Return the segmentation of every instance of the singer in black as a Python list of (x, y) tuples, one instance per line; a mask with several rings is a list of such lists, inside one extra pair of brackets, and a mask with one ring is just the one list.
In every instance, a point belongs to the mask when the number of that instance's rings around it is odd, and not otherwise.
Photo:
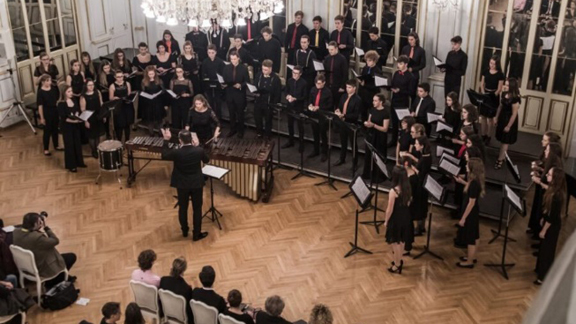
[(117, 48), (114, 52), (113, 56), (112, 67), (113, 71), (117, 71), (119, 70), (123, 72), (126, 79), (131, 74), (132, 70), (132, 68), (123, 50), (119, 48)]
[(244, 115), (247, 103), (246, 94), (246, 84), (250, 83), (250, 79), (247, 67), (240, 63), (238, 55), (235, 51), (230, 54), (230, 64), (225, 67), (223, 71), (223, 77), (226, 88), (226, 98), (227, 106), (229, 110), (229, 114), (231, 129), (227, 136), (230, 137), (237, 133), (239, 138), (243, 138), (244, 134)]
[(380, 67), (386, 65), (386, 60), (388, 56), (389, 51), (388, 47), (386, 43), (379, 35), (379, 31), (378, 27), (371, 27), (368, 31), (369, 35), (369, 39), (366, 43), (364, 47), (365, 52), (371, 51), (375, 51), (378, 55), (379, 58), (376, 64)]
[[(364, 125), (367, 129), (366, 140), (370, 142), (381, 156), (386, 156), (386, 152), (387, 134), (389, 129), (391, 114), (391, 110), (389, 106), (385, 101), (385, 97), (381, 94), (378, 94), (373, 97), (373, 107), (370, 111), (368, 118), (364, 123)], [(375, 183), (381, 182), (383, 179), (377, 167), (372, 168), (372, 155), (368, 149), (365, 154), (364, 165), (362, 176), (365, 179), (371, 179), (373, 174)]]
[[(123, 71), (115, 71), (116, 81), (110, 86), (109, 90), (110, 100), (121, 99), (121, 104), (117, 105), (113, 113), (114, 123), (114, 127), (116, 135), (116, 139), (123, 142), (130, 140), (130, 128), (134, 121), (134, 111), (133, 104), (129, 97), (132, 92), (131, 89), (131, 85), (125, 81)], [(121, 138), (124, 133), (124, 139)]]
[(170, 130), (161, 129), (164, 140), (162, 155), (162, 160), (172, 160), (174, 164), (171, 180), (171, 187), (177, 188), (179, 211), (179, 220), (183, 236), (187, 238), (189, 229), (188, 224), (188, 211), (189, 199), (192, 198), (193, 218), (193, 241), (197, 241), (206, 237), (209, 233), (201, 231), (204, 177), (202, 170), (202, 163), (209, 163), (209, 158), (203, 148), (199, 147), (199, 143), (193, 143), (191, 131), (181, 130), (178, 135), (179, 140), (181, 147), (178, 149), (170, 148), (169, 143), (171, 136)]
[(39, 82), (40, 77), (44, 74), (49, 74), (54, 85), (57, 85), (58, 78), (59, 72), (57, 66), (52, 63), (52, 60), (48, 54), (42, 51), (39, 56), (40, 61), (40, 65), (38, 65), (34, 71), (33, 80), (34, 78), (34, 84), (38, 86), (38, 87), (42, 85)]
[(398, 70), (394, 73), (391, 83), (392, 97), (391, 101), (392, 107), (392, 139), (388, 147), (396, 146), (399, 123), (398, 116), (395, 110), (400, 109), (408, 109), (410, 106), (410, 98), (415, 91), (416, 85), (416, 79), (408, 70), (409, 58), (401, 54), (397, 61), (397, 66)]
[(72, 86), (67, 86), (61, 95), (60, 100), (58, 103), (58, 113), (60, 117), (60, 127), (63, 136), (65, 149), (64, 152), (65, 164), (65, 168), (71, 172), (77, 172), (77, 167), (86, 167), (83, 159), (80, 134), (82, 125), (84, 122), (86, 127), (90, 127), (88, 123), (77, 119), (80, 114), (80, 108), (77, 102), (73, 98)]
[(172, 127), (178, 129), (183, 129), (187, 122), (190, 108), (192, 105), (192, 97), (194, 94), (192, 82), (184, 77), (184, 71), (182, 66), (177, 66), (175, 70), (175, 78), (170, 81), (170, 89), (177, 97), (172, 99)]
[(92, 111), (93, 113), (88, 120), (89, 125), (90, 127), (88, 131), (88, 139), (92, 155), (94, 158), (98, 158), (97, 148), (99, 144), (101, 135), (103, 134), (104, 128), (103, 122), (101, 118), (102, 113), (101, 109), (103, 102), (101, 93), (95, 88), (95, 84), (93, 80), (87, 78), (84, 90), (80, 99), (80, 107), (82, 112), (87, 111)]
[(368, 113), (373, 106), (373, 98), (380, 90), (375, 84), (375, 77), (376, 75), (380, 76), (382, 73), (381, 68), (376, 65), (379, 58), (379, 56), (376, 51), (370, 51), (366, 52), (364, 58), (367, 64), (362, 68), (361, 75), (359, 94), (362, 99), (361, 114), (363, 121), (367, 120)]
[[(419, 188), (414, 194), (415, 212), (412, 216), (412, 220), (416, 221), (414, 236), (420, 236), (425, 230), (425, 220), (428, 214), (428, 191), (423, 188), (427, 177), (431, 169), (432, 162), (430, 142), (426, 136), (420, 136), (414, 140), (414, 147), (417, 152), (416, 167), (416, 171), (418, 175), (419, 184)], [(406, 153), (406, 155), (414, 161), (416, 157), (410, 153)]]
[(445, 88), (445, 97), (449, 93), (453, 91), (459, 94), (461, 89), (462, 78), (466, 72), (468, 61), (468, 55), (461, 50), (462, 39), (460, 36), (456, 36), (451, 39), (452, 49), (447, 55), (445, 63), (445, 68), (440, 70), (445, 72), (444, 84)]
[(295, 52), (300, 49), (300, 40), (303, 35), (308, 35), (309, 30), (302, 22), (304, 14), (302, 11), (297, 11), (294, 15), (294, 23), (289, 24), (287, 28), (284, 47), (286, 53), (288, 53), (288, 64), (297, 65), (299, 64), (296, 61)]
[[(166, 115), (166, 111), (161, 100), (161, 94), (156, 95), (164, 90), (163, 85), (158, 76), (154, 66), (148, 66), (144, 72), (144, 78), (142, 84), (142, 91), (140, 92), (139, 105), (139, 114), (141, 114), (142, 122), (148, 129), (149, 134), (152, 135), (154, 130), (155, 129), (160, 127), (163, 119)], [(151, 99), (144, 97), (144, 95), (157, 96)]]
[(96, 75), (96, 71), (93, 62), (89, 53), (87, 52), (82, 52), (81, 55), (81, 70), (84, 74), (85, 79), (90, 79), (95, 80)]
[(58, 149), (58, 131), (59, 117), (57, 107), (57, 103), (59, 99), (59, 91), (57, 86), (53, 86), (51, 77), (47, 74), (43, 74), (40, 78), (39, 82), (40, 86), (37, 93), (37, 105), (40, 118), (40, 124), (44, 125), (43, 132), (43, 138), (44, 156), (51, 156), (49, 149), (50, 138), (52, 140), (54, 149)]
[(203, 62), (207, 57), (207, 51), (209, 43), (207, 36), (204, 32), (200, 31), (198, 27), (193, 27), (191, 32), (187, 33), (185, 37), (185, 41), (190, 41), (193, 46), (193, 50), (198, 54), (198, 58), (199, 62)]
[(430, 89), (430, 85), (427, 83), (420, 83), (417, 88), (417, 98), (413, 100), (410, 108), (410, 112), (412, 116), (416, 119), (416, 122), (421, 124), (425, 126), (427, 136), (430, 137), (431, 131), (431, 125), (428, 121), (427, 115), (434, 113), (436, 108), (436, 104), (433, 98), (429, 95)]
[(426, 53), (424, 49), (420, 46), (418, 34), (414, 32), (408, 33), (408, 44), (402, 48), (401, 55), (405, 55), (409, 58), (408, 71), (411, 72), (416, 79), (416, 83), (418, 84), (420, 79), (420, 71), (426, 67)]
[(163, 37), (162, 41), (165, 43), (166, 47), (166, 52), (167, 52), (175, 57), (179, 56), (180, 54), (180, 47), (178, 41), (174, 39), (174, 38), (170, 30), (165, 30), (163, 33)]
[(208, 46), (208, 57), (202, 62), (201, 71), (204, 92), (211, 107), (218, 116), (221, 116), (221, 108), (223, 100), (224, 92), (222, 89), (222, 85), (218, 79), (218, 75), (223, 76), (223, 72), (226, 65), (223, 60), (216, 56), (216, 46), (212, 44)]
[(202, 87), (198, 57), (198, 54), (194, 52), (192, 45), (189, 41), (186, 41), (183, 46), (183, 50), (182, 54), (178, 58), (178, 63), (182, 66), (184, 73), (184, 77), (192, 81), (192, 88), (194, 93), (202, 93)]
[(403, 266), (402, 256), (405, 248), (405, 243), (411, 241), (410, 224), (410, 209), (412, 193), (406, 170), (400, 166), (394, 166), (392, 173), (392, 188), (389, 194), (384, 226), (386, 227), (386, 242), (392, 245), (393, 259), (394, 259), (388, 272), (401, 274)]
[(149, 52), (147, 43), (141, 42), (138, 46), (139, 53), (133, 58), (132, 62), (132, 66), (136, 68), (136, 72), (132, 82), (133, 90), (140, 91), (143, 78), (144, 71), (148, 65), (152, 65), (152, 56)]
[[(175, 68), (176, 62), (176, 57), (172, 55), (166, 51), (166, 44), (162, 41), (160, 41), (156, 44), (157, 48), (157, 54), (152, 57), (152, 64), (155, 65), (159, 76), (163, 83), (165, 89), (169, 87), (169, 83), (173, 76), (173, 68)], [(168, 100), (165, 100), (164, 105), (167, 106)]]
[[(269, 60), (263, 60), (261, 70), (255, 78), (254, 83), (257, 89), (254, 107), (254, 114), (257, 136), (262, 138), (263, 134), (267, 139), (271, 137), (272, 133), (273, 108), (269, 105), (274, 105), (280, 102), (282, 86), (280, 79), (276, 73), (272, 72), (273, 63)], [(263, 118), (265, 121), (265, 129), (263, 133)]]
[(349, 29), (344, 29), (344, 25), (345, 17), (341, 15), (337, 15), (334, 19), (336, 29), (330, 34), (330, 42), (336, 42), (337, 47), (341, 52), (347, 62), (350, 60), (350, 57), (355, 46), (355, 42), (352, 34)]
[(74, 59), (70, 61), (70, 73), (66, 77), (66, 85), (71, 86), (73, 90), (75, 100), (78, 100), (82, 92), (84, 85), (84, 81), (85, 81), (83, 72), (81, 72), (80, 63), (78, 60)]
[(309, 110), (308, 115), (313, 119), (317, 120), (318, 123), (311, 122), (314, 140), (314, 149), (312, 153), (308, 155), (308, 158), (312, 158), (318, 156), (320, 153), (320, 137), (322, 140), (322, 154), (321, 161), (323, 162), (327, 161), (328, 140), (327, 134), (328, 128), (328, 122), (324, 117), (320, 115), (319, 110), (333, 111), (334, 107), (332, 95), (331, 91), (325, 87), (326, 79), (323, 75), (318, 75), (315, 80), (315, 87), (310, 91), (308, 110)]
[(345, 91), (345, 84), (348, 78), (348, 60), (343, 55), (339, 53), (338, 46), (335, 42), (331, 41), (328, 46), (329, 54), (330, 55), (325, 58), (323, 63), (326, 77), (327, 85), (331, 92), (335, 103), (339, 103), (340, 98)]
[(316, 71), (314, 67), (313, 60), (316, 59), (316, 54), (309, 47), (310, 39), (307, 35), (303, 35), (300, 40), (300, 49), (296, 50), (295, 57), (296, 55), (296, 65), (302, 67), (302, 78), (306, 81), (308, 94), (314, 84), (314, 80), (316, 76)]
[(275, 73), (279, 73), (281, 64), (282, 47), (280, 43), (277, 39), (272, 37), (272, 31), (270, 27), (264, 27), (261, 31), (262, 37), (258, 43), (258, 58), (260, 62), (262, 62), (267, 59), (273, 61), (273, 70)]
[(346, 83), (346, 94), (342, 96), (335, 112), (340, 119), (333, 122), (337, 127), (339, 131), (341, 147), (340, 156), (339, 160), (333, 165), (338, 166), (344, 164), (346, 160), (346, 156), (348, 145), (348, 139), (350, 139), (350, 143), (353, 150), (353, 167), (355, 168), (357, 164), (357, 143), (355, 143), (356, 139), (354, 136), (354, 132), (347, 127), (346, 123), (357, 125), (362, 99), (356, 94), (357, 86), (357, 80), (348, 80)]
[[(303, 70), (300, 66), (296, 66), (292, 71), (292, 78), (286, 82), (286, 95), (287, 105), (294, 113), (299, 114), (304, 112), (304, 107), (309, 94), (307, 82), (302, 78)], [(288, 115), (287, 121), (288, 123), (289, 141), (283, 145), (282, 148), (288, 148), (294, 146), (294, 117)], [(304, 134), (304, 124), (302, 120), (298, 120), (297, 123), (299, 135), (299, 153), (303, 152), (304, 148), (304, 144), (303, 140)]]
[(210, 43), (216, 46), (217, 50), (217, 56), (225, 61), (230, 45), (230, 38), (227, 30), (222, 28), (218, 23), (217, 20), (213, 20), (211, 29), (207, 32), (210, 38)]
[(322, 61), (328, 53), (326, 44), (330, 41), (330, 36), (327, 30), (322, 27), (322, 18), (319, 16), (315, 16), (313, 19), (313, 29), (309, 31), (310, 41), (311, 45), (310, 45), (315, 53), (318, 60)]
[(234, 36), (233, 45), (230, 49), (227, 59), (229, 60), (229, 55), (232, 51), (236, 51), (239, 55), (242, 64), (244, 64), (248, 66), (253, 66), (254, 62), (254, 59), (250, 52), (243, 46), (243, 42), (242, 35), (240, 34), (235, 34)]
[(220, 124), (219, 120), (214, 112), (210, 107), (206, 99), (202, 94), (199, 94), (194, 97), (193, 103), (193, 107), (190, 111), (188, 122), (186, 126), (186, 130), (190, 130), (197, 134), (200, 146), (205, 146), (210, 140), (219, 138), (220, 132)]

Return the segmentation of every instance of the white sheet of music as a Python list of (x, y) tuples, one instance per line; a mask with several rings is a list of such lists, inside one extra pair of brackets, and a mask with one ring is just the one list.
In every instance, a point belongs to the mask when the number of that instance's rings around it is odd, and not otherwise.
[(246, 83), (246, 84), (248, 88), (251, 93), (254, 93), (258, 91), (257, 87), (249, 83)]
[(375, 160), (375, 162), (378, 167), (384, 174), (389, 180), (390, 178), (388, 171), (384, 162), (380, 157), (378, 154), (373, 154), (373, 156)]
[(174, 98), (178, 98), (179, 96), (171, 90), (169, 89), (167, 89), (166, 92), (172, 96)]
[(217, 166), (206, 164), (202, 169), (202, 173), (207, 176), (217, 179), (220, 179), (231, 170), (223, 168)]
[(368, 187), (361, 177), (357, 177), (351, 188), (352, 190), (359, 199), (362, 202), (366, 202), (370, 194), (370, 191)]
[(519, 178), (520, 176), (519, 170), (517, 165), (514, 164), (509, 156), (507, 152), (505, 152), (505, 158), (509, 164), (510, 165), (511, 165), (515, 173), (515, 176)]
[(364, 50), (358, 47), (355, 47), (355, 50), (358, 56), (364, 56), (365, 54)]
[(324, 71), (324, 67), (323, 63), (319, 61), (314, 59), (313, 62), (314, 67), (316, 71)]
[(440, 201), (442, 197), (443, 190), (444, 190), (442, 186), (433, 178), (429, 175), (427, 175), (427, 177), (425, 181), (424, 188), (436, 199)]
[(384, 86), (388, 86), (388, 79), (375, 75), (375, 86), (379, 87)]
[(523, 211), (522, 204), (522, 202), (519, 196), (509, 187), (505, 184), (504, 188), (507, 197), (518, 210)]
[(145, 92), (144, 91), (140, 92), (140, 96), (151, 100), (155, 98), (160, 95), (163, 91), (162, 90), (154, 94), (150, 94)]
[(296, 66), (289, 64), (287, 64), (287, 67), (292, 70), (294, 70), (294, 67)]
[(94, 111), (92, 111), (86, 110), (82, 112), (79, 117), (81, 119), (84, 121), (86, 121), (93, 115)]
[(399, 120), (402, 120), (404, 117), (409, 116), (410, 116), (410, 112), (409, 109), (395, 109), (395, 111), (397, 115)]
[(439, 120), (439, 119), (443, 116), (438, 114), (432, 113), (427, 113), (427, 119), (428, 123), (432, 123)]
[(446, 148), (447, 147), (437, 146), (436, 149), (436, 155), (437, 157), (441, 157), (443, 153), (444, 152), (445, 152), (451, 155), (454, 155), (454, 150)]
[(555, 35), (551, 35), (553, 36), (541, 37), (539, 38), (543, 41), (543, 45), (542, 49), (545, 50), (549, 50), (553, 49), (555, 39)]
[(451, 163), (456, 165), (460, 165), (461, 160), (451, 155), (446, 152), (443, 152), (440, 158), (442, 159), (446, 159), (450, 161)]
[(231, 63), (227, 61), (224, 61), (225, 65), (230, 65)]
[(441, 66), (445, 64), (444, 62), (437, 58), (438, 57), (433, 56), (433, 58), (435, 66)]
[(226, 83), (225, 82), (223, 78), (220, 74), (216, 74), (218, 82), (224, 84), (222, 83)]
[(458, 175), (459, 171), (460, 171), (460, 167), (451, 163), (448, 159), (442, 159), (440, 162), (439, 167), (442, 169), (455, 176)]
[(444, 123), (445, 122), (439, 121), (438, 121), (437, 125), (436, 132), (445, 131), (452, 133), (453, 131), (453, 127)]

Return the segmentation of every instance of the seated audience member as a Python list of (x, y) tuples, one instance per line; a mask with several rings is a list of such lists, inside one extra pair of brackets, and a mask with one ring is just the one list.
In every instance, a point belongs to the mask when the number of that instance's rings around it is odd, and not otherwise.
[(250, 313), (244, 313), (240, 306), (242, 302), (242, 295), (240, 291), (234, 289), (229, 292), (227, 299), (228, 303), (230, 307), (223, 313), (243, 323), (248, 324), (254, 324), (254, 321)]
[(142, 314), (140, 307), (134, 302), (130, 302), (126, 308), (125, 313), (125, 319), (124, 324), (146, 324), (146, 322)]
[(103, 317), (100, 323), (101, 324), (115, 324), (119, 321), (120, 321), (121, 316), (120, 303), (114, 302), (107, 302), (102, 308), (101, 310)]
[[(4, 281), (0, 281), (0, 316), (11, 316), (19, 313), (20, 312), (26, 312), (30, 308), (36, 304), (24, 289), (18, 288), (10, 282)], [(21, 323), (22, 321), (21, 315), (17, 315), (9, 321), (2, 323), (12, 324)]]
[[(59, 239), (46, 224), (46, 218), (38, 213), (27, 213), (23, 219), (22, 227), (13, 231), (13, 243), (17, 246), (32, 251), (40, 277), (45, 278), (49, 278), (66, 269), (70, 270), (76, 261), (76, 255), (72, 253), (68, 253), (60, 254), (55, 247), (59, 244)], [(55, 278), (45, 282), (45, 288), (48, 290), (59, 283), (65, 280), (65, 274), (61, 273)], [(75, 281), (75, 277), (69, 275), (69, 281)]]
[(214, 283), (216, 275), (214, 270), (212, 266), (204, 266), (199, 274), (199, 278), (202, 284), (203, 288), (195, 288), (192, 293), (192, 299), (202, 302), (209, 306), (215, 307), (219, 313), (223, 313), (226, 309), (226, 302), (223, 297), (217, 294), (212, 287)]
[(183, 277), (183, 275), (187, 268), (187, 261), (183, 256), (178, 258), (174, 259), (171, 270), (169, 276), (165, 276), (161, 278), (159, 288), (170, 291), (185, 298), (186, 301), (188, 318), (189, 323), (193, 323), (192, 314), (190, 306), (190, 301), (192, 298), (192, 290), (191, 286), (187, 283)]
[(281, 317), (282, 312), (285, 306), (284, 302), (280, 296), (274, 295), (267, 298), (265, 304), (265, 312), (263, 311), (258, 312), (256, 318), (256, 322), (259, 324), (290, 324), (290, 322)]
[(311, 312), (310, 317), (308, 324), (332, 324), (333, 322), (333, 316), (330, 310), (326, 305), (322, 304), (318, 304), (316, 305), (315, 305)]
[(140, 269), (137, 269), (133, 271), (131, 276), (132, 280), (141, 282), (158, 287), (159, 287), (160, 283), (160, 277), (152, 272), (152, 268), (155, 261), (157, 257), (154, 251), (149, 249), (141, 252), (138, 257), (138, 264)]

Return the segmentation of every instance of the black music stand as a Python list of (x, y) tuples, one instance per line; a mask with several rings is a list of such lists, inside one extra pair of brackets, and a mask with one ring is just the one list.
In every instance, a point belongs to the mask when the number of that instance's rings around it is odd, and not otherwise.
[(344, 259), (360, 251), (368, 254), (372, 254), (372, 252), (362, 248), (358, 246), (358, 239), (359, 217), (359, 208), (365, 209), (365, 208), (372, 198), (372, 193), (366, 184), (359, 175), (348, 185), (351, 191), (356, 199), (358, 203), (355, 214), (355, 230), (354, 243), (350, 242), (349, 243), (352, 248), (349, 252), (345, 254)]
[[(369, 141), (365, 139), (364, 141), (368, 152), (369, 151), (370, 151), (373, 157), (374, 152), (376, 152), (380, 157), (382, 156), (373, 146)], [(373, 190), (374, 180), (374, 172), (372, 171), (374, 167), (374, 158), (372, 158), (371, 160), (371, 164), (370, 171), (371, 169), (370, 182), (370, 186), (371, 190)], [(385, 212), (384, 210), (377, 206), (373, 205), (370, 202), (366, 207), (361, 210), (360, 213), (370, 210), (375, 207), (378, 211)], [(349, 195), (353, 193), (351, 191), (348, 193), (340, 198), (344, 198)], [(377, 184), (375, 189), (376, 191), (378, 190), (378, 186)], [(385, 161), (385, 159), (382, 160)]]
[(493, 107), (490, 96), (486, 94), (484, 94), (477, 92), (472, 89), (469, 89), (465, 92), (467, 92), (470, 102), (474, 105), (478, 107), (478, 112), (482, 111), (483, 108), (487, 108), (492, 110), (496, 110), (498, 108)]
[[(506, 151), (505, 157), (507, 169), (504, 180), (504, 185), (507, 186), (507, 181), (508, 173), (512, 174), (517, 183), (521, 183), (521, 176), (519, 172), (518, 167), (512, 161), (507, 152)], [(492, 239), (489, 242), (489, 244), (493, 243), (496, 239), (500, 237), (505, 237), (502, 233), (503, 215), (503, 210), (504, 205), (502, 203), (501, 210), (499, 220), (498, 230), (491, 230), (494, 235)], [(516, 240), (510, 237), (506, 238), (512, 242), (516, 242)], [(525, 214), (521, 213), (524, 218)]]
[[(341, 125), (353, 133), (352, 154), (352, 179), (353, 177), (354, 179), (357, 168), (357, 135), (359, 127), (355, 124), (346, 122), (342, 120), (339, 121), (340, 125)], [(340, 148), (347, 151), (348, 142), (347, 144), (346, 142), (346, 147)], [(346, 194), (349, 195), (350, 193)]]
[(281, 114), (282, 110), (288, 109), (286, 105), (281, 103), (276, 103), (278, 104), (269, 104), (269, 108), (273, 108), (273, 112), (276, 112), (278, 116), (278, 121), (276, 133), (277, 137), (277, 149), (278, 153), (277, 164), (275, 168), (276, 169), (289, 169), (289, 168), (282, 165), (281, 164), (281, 155), (280, 138), (280, 134)]
[[(428, 174), (424, 184), (424, 189), (427, 190), (430, 195), (442, 206), (444, 205), (444, 201), (446, 196), (446, 192), (445, 188), (440, 185), (436, 180), (429, 175)], [(442, 257), (430, 250), (431, 231), (431, 227), (433, 214), (433, 200), (430, 200), (430, 208), (428, 218), (427, 241), (423, 251), (417, 255), (412, 258), (417, 259), (426, 254), (429, 254), (434, 257), (440, 260), (444, 260)]]
[(113, 140), (116, 140), (116, 136), (114, 126), (114, 112), (118, 107), (118, 105), (122, 103), (122, 99), (116, 99), (104, 103), (101, 108), (101, 113), (99, 117), (101, 116), (103, 120), (103, 118), (110, 117), (108, 121), (109, 125), (108, 128), (111, 134), (110, 134)]
[(328, 140), (327, 165), (327, 180), (314, 185), (318, 186), (326, 184), (330, 187), (337, 191), (338, 190), (333, 183), (334, 181), (331, 176), (331, 130), (332, 120), (335, 118), (339, 118), (334, 112), (323, 110), (317, 110), (328, 122), (328, 132), (327, 136)]
[(210, 190), (211, 206), (204, 214), (201, 218), (208, 218), (212, 220), (213, 223), (215, 220), (220, 230), (222, 229), (221, 225), (219, 221), (218, 216), (222, 217), (224, 215), (218, 211), (214, 205), (214, 198), (213, 179), (220, 180), (228, 173), (230, 172), (230, 170), (212, 165), (205, 165), (202, 169), (202, 173), (209, 178), (210, 182)]
[[(512, 206), (519, 214), (523, 215), (525, 212), (525, 200), (521, 200), (518, 195), (514, 192), (506, 185), (504, 185), (502, 201), (502, 207), (508, 201), (508, 210), (506, 222), (505, 227), (504, 241), (501, 260), (500, 263), (487, 263), (483, 265), (490, 267), (497, 267), (501, 268), (503, 277), (508, 280), (509, 279), (506, 268), (511, 267), (515, 265), (515, 263), (506, 263), (506, 258), (507, 244), (509, 239), (508, 235), (509, 231), (509, 225), (511, 216), (511, 212)], [(501, 215), (500, 219), (502, 219), (503, 211), (503, 207), (501, 209)]]
[[(303, 113), (298, 113), (293, 111), (289, 109), (287, 110), (287, 114), (296, 120), (300, 121), (304, 124), (308, 123), (312, 124), (313, 123), (318, 123), (318, 121), (314, 119)], [(304, 151), (303, 148), (300, 152), (300, 162), (299, 171), (296, 175), (291, 178), (292, 181), (302, 176), (310, 177), (311, 178), (316, 178), (311, 174), (304, 170)], [(303, 147), (304, 143), (304, 139), (303, 134), (299, 134), (300, 147)]]
[[(377, 220), (377, 213), (380, 209), (380, 211), (384, 212), (382, 209), (378, 208), (378, 195), (379, 191), (378, 186), (376, 183), (374, 203), (374, 207), (373, 220), (371, 221), (367, 221), (361, 222), (361, 224), (368, 225), (373, 225), (377, 233), (379, 234), (379, 226), (383, 225), (386, 222)], [(372, 165), (376, 164), (376, 165), (384, 175), (387, 179), (391, 179), (387, 169), (384, 160), (372, 145), (368, 144), (372, 153), (372, 162), (371, 160)], [(371, 184), (372, 187), (372, 181)]]

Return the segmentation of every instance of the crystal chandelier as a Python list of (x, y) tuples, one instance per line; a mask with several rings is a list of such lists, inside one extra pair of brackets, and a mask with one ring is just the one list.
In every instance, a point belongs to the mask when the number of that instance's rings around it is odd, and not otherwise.
[(174, 26), (180, 23), (187, 24), (192, 27), (209, 28), (212, 20), (217, 21), (222, 27), (227, 28), (232, 27), (232, 22), (233, 16), (236, 20), (236, 25), (245, 25), (245, 19), (250, 19), (254, 22), (259, 20), (264, 20), (283, 10), (284, 6), (282, 0), (143, 0), (141, 7), (147, 18), (156, 18), (157, 22), (169, 25)]
[(448, 8), (453, 10), (457, 10), (458, 8), (458, 0), (432, 0), (432, 4), (436, 6), (439, 10), (444, 10)]

